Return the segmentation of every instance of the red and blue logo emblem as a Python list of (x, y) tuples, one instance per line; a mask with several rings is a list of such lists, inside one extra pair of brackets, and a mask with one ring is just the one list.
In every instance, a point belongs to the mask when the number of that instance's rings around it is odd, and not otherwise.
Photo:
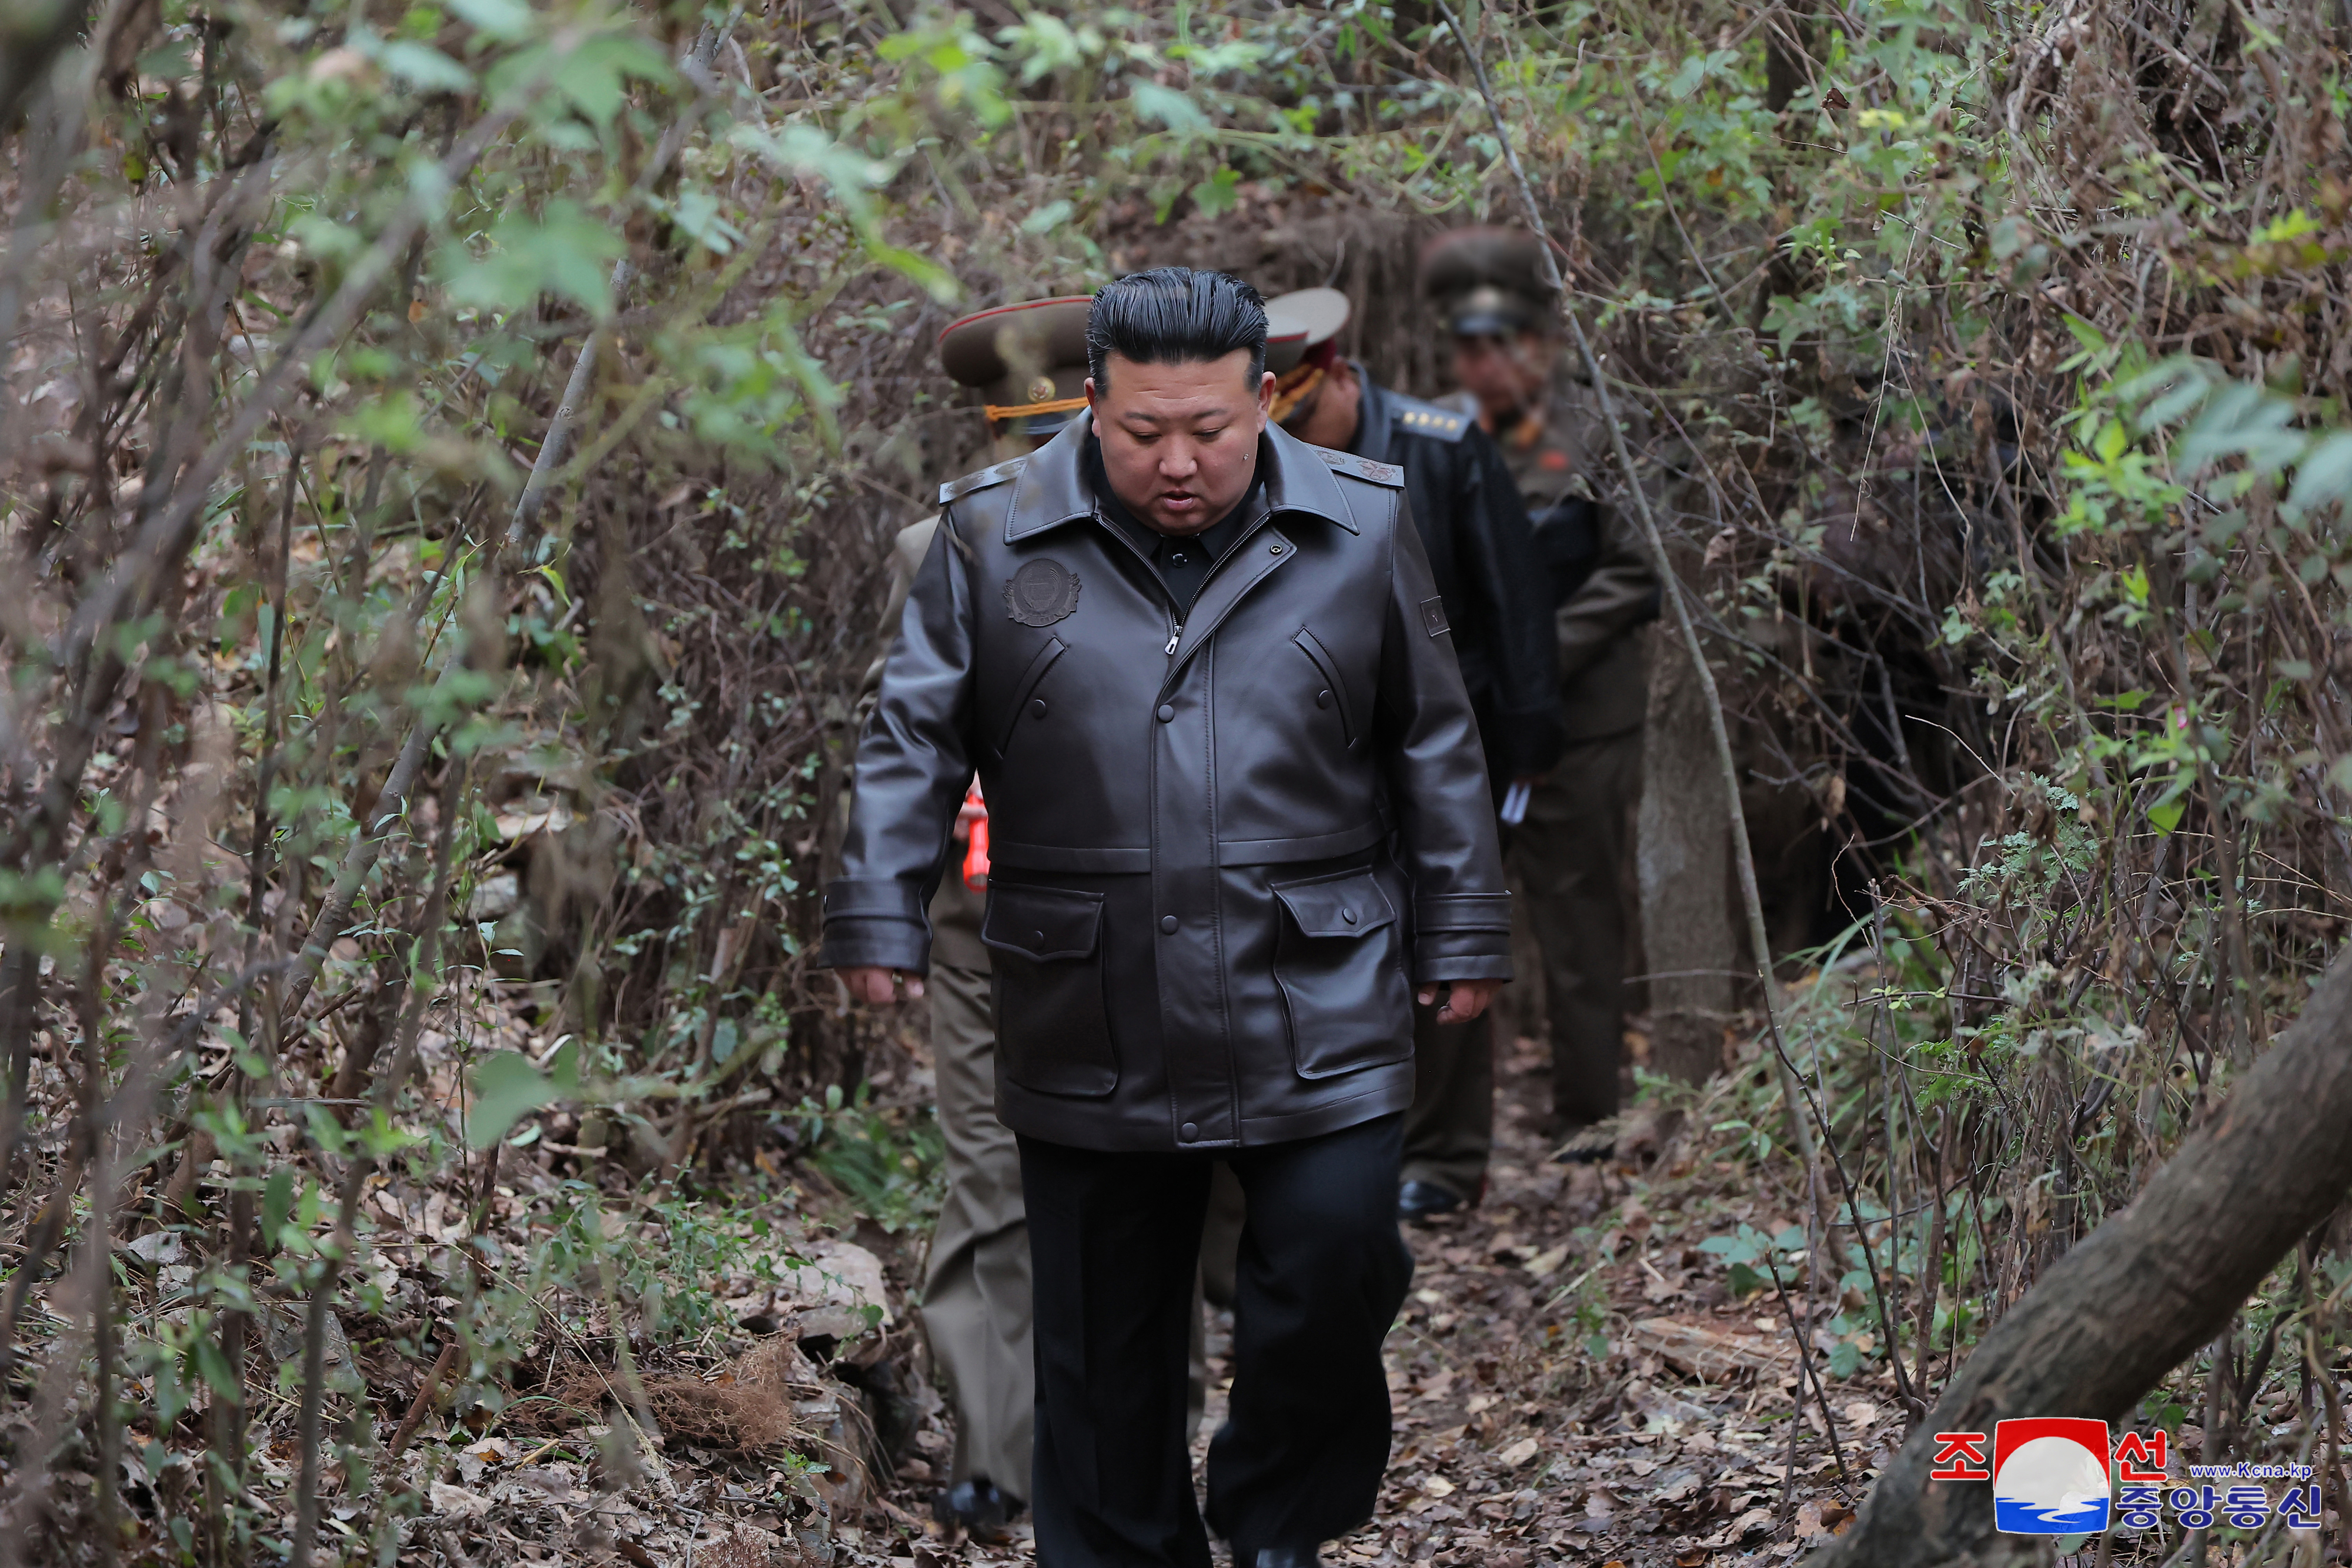
[(2047, 1417), (2000, 1421), (1995, 1427), (1992, 1471), (1998, 1531), (2013, 1535), (2060, 1536), (2101, 1532), (2108, 1528), (2113, 1504), (2108, 1430), (2104, 1420)]

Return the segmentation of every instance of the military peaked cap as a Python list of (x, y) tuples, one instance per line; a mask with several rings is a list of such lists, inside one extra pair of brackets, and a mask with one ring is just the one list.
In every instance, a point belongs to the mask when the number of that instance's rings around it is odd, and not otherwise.
[(1337, 338), (1351, 319), (1352, 307), (1346, 294), (1335, 288), (1315, 287), (1286, 293), (1265, 302), (1269, 329), (1266, 368), (1278, 377), (1272, 415), (1276, 423), (1286, 423), (1306, 407), (1338, 354)]
[(1549, 329), (1555, 319), (1555, 289), (1548, 280), (1544, 265), (1545, 239), (1528, 230), (1470, 226), (1434, 236), (1423, 249), (1422, 281), (1423, 294), (1438, 303), (1452, 330), (1459, 336), (1499, 336)]
[(1013, 426), (1012, 434), (1046, 438), (1063, 427), (1085, 404), (1084, 385), (1087, 373), (1087, 329), (1091, 297), (1064, 297), (1001, 307), (969, 315), (947, 326), (939, 339), (940, 360), (948, 375), (959, 383), (982, 390), (986, 415), (992, 422)]

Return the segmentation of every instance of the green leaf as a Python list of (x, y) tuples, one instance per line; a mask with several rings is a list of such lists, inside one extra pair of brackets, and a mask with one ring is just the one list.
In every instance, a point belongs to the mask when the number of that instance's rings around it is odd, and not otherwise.
[(610, 265), (625, 252), (625, 241), (608, 225), (593, 219), (572, 202), (551, 200), (539, 218), (511, 214), (499, 218), (487, 236), (488, 254), (477, 257), (457, 242), (444, 247), (438, 268), (451, 300), (507, 313), (527, 308), (544, 292), (569, 298), (600, 316), (610, 314)]
[(1228, 167), (1219, 169), (1210, 179), (1193, 186), (1190, 194), (1204, 215), (1214, 218), (1232, 211), (1238, 204), (1237, 188), (1240, 177), (1237, 172)]
[(481, 1059), (475, 1071), (475, 1101), (467, 1125), (467, 1141), (475, 1149), (487, 1148), (500, 1141), (518, 1120), (556, 1099), (554, 1087), (528, 1057), (513, 1051), (499, 1051)]
[(242, 1401), (243, 1391), (238, 1378), (216, 1340), (211, 1334), (198, 1334), (190, 1347), (195, 1369), (205, 1384), (217, 1398), (235, 1403)]
[(1024, 233), (1034, 235), (1045, 235), (1066, 223), (1075, 210), (1072, 203), (1066, 199), (1054, 202), (1030, 214), (1020, 225)]
[(2176, 797), (2150, 807), (2146, 815), (2160, 835), (2168, 835), (2177, 829), (2185, 813), (2185, 801)]
[(350, 418), (350, 429), (363, 440), (394, 454), (413, 453), (425, 443), (422, 423), (414, 397), (404, 389), (395, 389), (358, 407)]
[(515, 41), (529, 36), (532, 27), (533, 15), (530, 7), (516, 0), (445, 0), (449, 8), (481, 33), (502, 41)]
[(2287, 506), (2298, 514), (2331, 502), (2342, 502), (2352, 491), (2352, 431), (2338, 431), (2321, 439), (2301, 458)]
[(719, 200), (707, 192), (690, 188), (680, 191), (669, 213), (677, 226), (714, 254), (727, 255), (746, 237), (740, 228), (719, 216)]
[(2104, 351), (2109, 346), (2106, 339), (2086, 319), (2071, 312), (2063, 314), (2063, 324), (2084, 350), (2095, 353)]
[(1205, 131), (1210, 125), (1209, 118), (1186, 94), (1147, 80), (1136, 80), (1130, 84), (1130, 96), (1139, 116), (1177, 132)]
[(295, 1192), (293, 1170), (281, 1166), (268, 1176), (262, 1194), (262, 1222), (264, 1236), (274, 1242), (293, 1211)]
[(615, 35), (592, 39), (577, 47), (556, 68), (552, 79), (554, 87), (584, 118), (602, 129), (626, 102), (626, 83), (631, 78), (666, 82), (672, 74), (669, 62), (635, 37)]
[(2255, 384), (2235, 383), (2222, 389), (2209, 403), (2173, 452), (2175, 472), (2186, 475), (2227, 457), (2242, 456), (2255, 474), (2276, 474), (2301, 454), (2305, 437), (2292, 427), (2295, 411), (2293, 403)]
[(167, 1431), (182, 1413), (193, 1404), (193, 1392), (182, 1383), (177, 1357), (165, 1354), (157, 1357), (152, 1365), (155, 1429)]
[(1707, 76), (1710, 56), (1701, 54), (1685, 58), (1666, 85), (1664, 90), (1667, 96), (1676, 99), (1687, 98), (1697, 89)]
[(431, 47), (413, 40), (402, 40), (384, 45), (377, 57), (385, 71), (424, 92), (468, 92), (476, 83), (471, 71)]

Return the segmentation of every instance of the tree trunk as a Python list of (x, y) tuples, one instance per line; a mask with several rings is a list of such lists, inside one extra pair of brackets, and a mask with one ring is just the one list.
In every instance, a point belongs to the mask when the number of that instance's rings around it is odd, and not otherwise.
[(1642, 938), (1649, 977), (1653, 1070), (1690, 1082), (1702, 1082), (1720, 1068), (1724, 1024), (1733, 1009), (1736, 978), (1744, 965), (1730, 883), (1729, 809), (1696, 674), (1677, 645), (1653, 660), (1643, 747), (1643, 777), (1635, 838), (1642, 914)]
[(1989, 1333), (1875, 1487), (1853, 1530), (1810, 1561), (1808, 1568), (1922, 1568), (1928, 1564), (2008, 1564), (2039, 1561), (2040, 1541), (1996, 1534), (1990, 1483), (1929, 1482), (1937, 1431), (1986, 1431), (2000, 1419), (2037, 1416), (2121, 1417), (2170, 1370), (2213, 1338), (2278, 1260), (2340, 1203), (2352, 1177), (2352, 947), (2339, 953), (2299, 1017), (2208, 1124), (2186, 1140), (2126, 1211), (2110, 1219), (2053, 1266)]

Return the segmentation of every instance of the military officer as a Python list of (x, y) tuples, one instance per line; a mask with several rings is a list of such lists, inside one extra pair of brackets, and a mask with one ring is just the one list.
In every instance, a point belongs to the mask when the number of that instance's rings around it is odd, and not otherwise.
[(1558, 765), (1537, 784), (1509, 846), (1542, 965), (1553, 1074), (1550, 1134), (1563, 1136), (1614, 1114), (1619, 1104), (1626, 919), (1620, 877), (1639, 786), (1647, 679), (1636, 628), (1657, 616), (1661, 593), (1650, 556), (1622, 509), (1607, 502), (1608, 440), (1591, 386), (1562, 363), (1557, 297), (1544, 280), (1540, 238), (1527, 231), (1469, 227), (1439, 236), (1423, 252), (1423, 284), (1453, 334), (1453, 371), (1478, 420), (1492, 431), (1527, 503), (1555, 608), (1559, 718), (1567, 745)]
[[(929, 977), (932, 1045), (948, 1188), (928, 1256), (920, 1318), (950, 1396), (956, 1437), (948, 1485), (933, 1500), (941, 1528), (999, 1541), (1029, 1491), (1034, 1396), (1030, 1259), (1015, 1138), (997, 1119), (990, 959), (981, 936), (983, 869), (971, 862), (971, 827), (985, 821), (984, 808), (969, 801), (958, 813), (950, 865), (928, 909), (933, 936)], [(1083, 406), (1088, 296), (1051, 298), (978, 312), (950, 324), (938, 341), (942, 366), (953, 381), (979, 392), (997, 461), (1026, 454), (1059, 432)], [(934, 516), (903, 528), (894, 541), (881, 654), (867, 672), (866, 688), (877, 693), (911, 583), (938, 528)]]
[[(1269, 301), (1269, 319), (1298, 340), (1297, 349), (1275, 350), (1268, 364), (1277, 374), (1275, 418), (1300, 439), (1402, 466), (1411, 509), (1452, 622), (1464, 680), (1477, 715), (1493, 790), (1499, 805), (1515, 781), (1532, 779), (1551, 768), (1559, 746), (1549, 608), (1519, 491), (1495, 444), (1475, 417), (1395, 393), (1336, 350), (1351, 309), (1345, 293), (1316, 287)], [(1426, 1012), (1416, 1019), (1416, 1093), (1406, 1121), (1399, 1214), (1415, 1221), (1450, 1211), (1482, 1197), (1492, 1135), (1493, 1052), (1491, 1019), (1444, 1026)]]

